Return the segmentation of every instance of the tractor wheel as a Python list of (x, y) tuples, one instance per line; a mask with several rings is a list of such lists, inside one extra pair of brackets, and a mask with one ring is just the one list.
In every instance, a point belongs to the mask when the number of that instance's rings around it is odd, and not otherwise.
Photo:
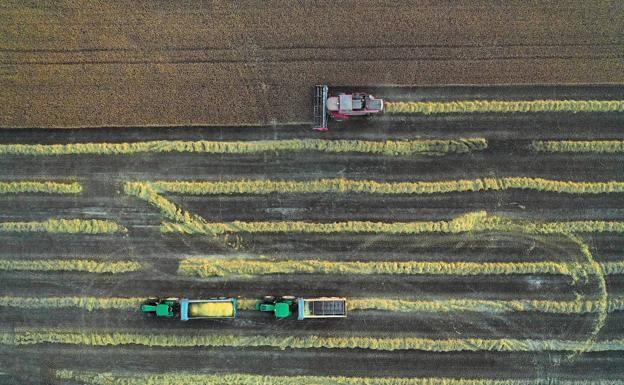
[(295, 296), (289, 295), (287, 296), (282, 296), (281, 298), (284, 300), (295, 300), (296, 298)]
[(171, 301), (179, 301), (179, 298), (177, 297), (169, 297), (167, 298), (166, 299), (166, 300)]
[(160, 302), (160, 299), (157, 297), (150, 297), (146, 299), (145, 303), (148, 304), (156, 304)]
[(263, 302), (268, 303), (274, 303), (276, 301), (276, 297), (274, 296), (264, 296), (263, 298)]

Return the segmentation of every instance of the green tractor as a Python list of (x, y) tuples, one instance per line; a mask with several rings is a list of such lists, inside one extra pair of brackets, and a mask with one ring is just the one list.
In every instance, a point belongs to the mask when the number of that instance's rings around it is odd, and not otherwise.
[(170, 298), (162, 299), (155, 297), (147, 299), (147, 301), (141, 305), (141, 311), (149, 316), (155, 316), (160, 317), (171, 318), (175, 317), (178, 313), (180, 307), (178, 298)]
[(265, 296), (263, 300), (259, 302), (255, 305), (256, 310), (263, 312), (273, 312), (276, 319), (281, 319), (288, 318), (292, 316), (295, 310), (296, 304), (296, 298), (293, 296), (283, 296), (279, 297), (269, 296)]

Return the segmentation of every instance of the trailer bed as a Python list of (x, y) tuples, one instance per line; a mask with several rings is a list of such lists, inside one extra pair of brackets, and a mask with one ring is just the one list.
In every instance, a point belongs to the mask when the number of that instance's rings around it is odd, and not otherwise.
[(191, 319), (214, 318), (236, 318), (237, 302), (235, 298), (215, 298), (200, 300), (191, 300), (184, 298), (180, 301), (180, 318), (184, 321)]
[(346, 298), (330, 297), (323, 297), (321, 298), (313, 298), (309, 299), (301, 298), (298, 299), (298, 319), (301, 320), (311, 318), (345, 318), (347, 309), (346, 304)]

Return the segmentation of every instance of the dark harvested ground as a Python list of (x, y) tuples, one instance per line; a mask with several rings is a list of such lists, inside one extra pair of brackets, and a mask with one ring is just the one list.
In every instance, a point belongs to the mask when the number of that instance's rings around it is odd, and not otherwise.
[[(116, 276), (69, 273), (0, 273), (0, 296), (62, 296), (237, 295), (252, 297), (266, 294), (331, 295), (417, 299), (534, 299), (573, 300), (575, 292), (596, 294), (596, 281), (573, 285), (569, 277), (533, 275), (501, 277), (303, 276), (200, 280), (175, 276), (178, 257), (237, 253), (340, 260), (533, 261), (578, 259), (577, 251), (560, 238), (494, 233), (462, 235), (264, 235), (242, 236), (236, 252), (207, 238), (159, 234), (160, 213), (142, 201), (122, 195), (122, 182), (129, 180), (179, 179), (214, 180), (247, 178), (308, 179), (337, 177), (391, 181), (526, 176), (585, 181), (623, 180), (623, 155), (535, 155), (526, 149), (533, 139), (624, 139), (622, 114), (465, 115), (413, 117), (388, 115), (334, 126), (322, 136), (310, 130), (311, 85), (319, 83), (358, 87), (390, 100), (523, 99), (624, 99), (624, 65), (622, 59), (624, 15), (621, 2), (535, 1), (479, 2), (423, 1), (311, 1), (301, 5), (285, 1), (223, 3), (184, 1), (78, 1), (64, 2), (4, 2), (0, 7), (0, 112), (0, 143), (118, 142), (144, 140), (242, 140), (308, 138), (386, 140), (433, 138), (486, 137), (490, 146), (486, 151), (459, 155), (398, 157), (316, 153), (252, 155), (144, 154), (129, 156), (68, 156), (50, 157), (0, 156), (1, 179), (77, 180), (85, 186), (83, 195), (55, 197), (32, 194), (0, 197), (0, 221), (41, 220), (52, 217), (82, 217), (114, 220), (131, 229), (128, 236), (0, 235), (0, 257), (6, 259), (100, 258), (141, 260), (154, 266), (147, 272)], [(187, 349), (130, 347), (95, 348), (49, 344), (16, 348), (0, 347), (0, 384), (51, 384), (53, 369), (153, 371), (179, 370), (225, 373), (233, 371), (258, 374), (435, 377), (618, 379), (624, 376), (623, 352), (584, 354), (570, 362), (567, 352), (531, 353), (430, 353), (418, 351), (377, 352), (364, 350)], [(54, 311), (1, 308), (0, 328), (6, 332), (23, 326), (153, 333), (204, 333), (356, 335), (389, 336), (585, 339), (596, 315), (498, 314), (387, 314), (361, 311), (340, 322), (280, 322), (245, 311), (234, 323), (145, 320), (135, 312), (59, 310)], [(624, 219), (623, 194), (580, 196), (524, 191), (502, 191), (421, 196), (313, 195), (171, 197), (176, 203), (213, 221), (246, 220), (356, 220), (397, 221), (445, 219), (480, 209), (514, 218), (548, 220)], [(624, 241), (619, 234), (583, 236), (598, 261), (621, 260)], [(623, 311), (610, 314), (598, 338), (622, 338)], [(609, 295), (624, 296), (623, 276), (608, 276)], [(115, 128), (46, 129), (16, 130), (20, 127), (80, 127), (111, 126)], [(434, 87), (365, 87), (372, 84), (420, 84)], [(526, 84), (522, 86), (436, 86), (438, 84)], [(535, 86), (540, 83), (601, 83), (587, 86)]]
[[(622, 155), (535, 155), (527, 147), (532, 138), (623, 138), (617, 129), (624, 122), (621, 116), (592, 114), (543, 114), (527, 116), (460, 115), (446, 122), (440, 117), (374, 120), (337, 127), (327, 137), (338, 139), (358, 137), (373, 140), (395, 139), (394, 128), (400, 138), (473, 136), (475, 132), (460, 127), (481, 127), (490, 145), (486, 151), (459, 155), (397, 157), (317, 153), (253, 155), (143, 154), (128, 156), (66, 156), (50, 157), (0, 156), (0, 164), (9, 179), (73, 179), (84, 184), (84, 193), (76, 196), (44, 196), (36, 193), (0, 197), (0, 220), (43, 220), (50, 217), (82, 217), (114, 220), (129, 228), (129, 236), (1, 235), (3, 259), (50, 259), (62, 257), (94, 257), (141, 260), (153, 266), (146, 272), (114, 276), (73, 273), (0, 273), (0, 292), (9, 296), (149, 296), (154, 294), (198, 297), (214, 295), (260, 296), (265, 294), (342, 295), (349, 297), (396, 297), (408, 299), (532, 299), (573, 300), (576, 292), (594, 296), (598, 289), (595, 280), (575, 284), (566, 276), (348, 276), (298, 275), (219, 279), (185, 278), (175, 275), (179, 256), (258, 254), (297, 259), (367, 260), (524, 261), (577, 261), (579, 251), (563, 237), (490, 232), (477, 234), (439, 235), (301, 235), (241, 235), (236, 250), (204, 237), (160, 234), (161, 213), (144, 202), (122, 194), (124, 180), (214, 180), (248, 178), (305, 179), (336, 177), (392, 181), (514, 176), (518, 175), (584, 181), (622, 180)], [(24, 382), (50, 381), (50, 370), (61, 368), (93, 370), (118, 369), (137, 371), (159, 370), (175, 356), (177, 369), (225, 372), (235, 366), (237, 371), (270, 374), (433, 376), (506, 378), (513, 377), (618, 378), (623, 375), (621, 352), (586, 354), (569, 363), (565, 353), (471, 353), (375, 352), (364, 350), (310, 350), (278, 351), (270, 349), (173, 349), (129, 347), (103, 348), (45, 345), (14, 349), (0, 348), (6, 381), (17, 376)], [(244, 311), (236, 322), (190, 322), (147, 320), (134, 311), (54, 311), (6, 308), (0, 317), (3, 330), (25, 326), (107, 331), (121, 330), (148, 333), (319, 335), (421, 336), (427, 338), (553, 338), (573, 340), (586, 339), (596, 319), (595, 315), (559, 315), (532, 313), (487, 314), (353, 312), (347, 320), (332, 322), (276, 322), (269, 317)], [(466, 212), (481, 210), (514, 218), (555, 221), (603, 219), (624, 220), (622, 194), (575, 195), (511, 190), (414, 196), (329, 195), (325, 194), (296, 195), (170, 196), (177, 204), (212, 221), (249, 220), (302, 220), (322, 222), (348, 220), (403, 221), (449, 219)], [(307, 126), (277, 126), (267, 132), (258, 128), (112, 129), (60, 131), (2, 131), (0, 139), (4, 143), (54, 143), (175, 139), (245, 140), (313, 137)], [(465, 95), (469, 97), (517, 95), (539, 97), (547, 95), (594, 95), (601, 98), (621, 97), (620, 87), (573, 88), (492, 89), (428, 88), (433, 94)], [(598, 234), (584, 236), (597, 261), (620, 260), (623, 242), (620, 235)], [(622, 311), (610, 314), (598, 338), (621, 339)], [(618, 275), (606, 277), (610, 296), (624, 295), (624, 280)], [(416, 98), (424, 90), (410, 87), (401, 91)]]

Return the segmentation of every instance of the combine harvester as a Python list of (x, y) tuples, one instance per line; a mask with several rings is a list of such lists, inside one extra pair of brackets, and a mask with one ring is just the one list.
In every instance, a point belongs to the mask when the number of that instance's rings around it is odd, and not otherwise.
[(165, 299), (153, 298), (148, 299), (141, 307), (141, 311), (149, 316), (154, 316), (168, 318), (175, 318), (179, 317), (181, 321), (186, 321), (194, 319), (232, 319), (236, 318), (237, 312), (237, 298), (232, 298), (221, 297), (205, 299), (193, 300), (185, 298), (180, 299), (176, 298), (169, 298)]
[(328, 318), (346, 318), (347, 314), (346, 298), (332, 297), (308, 298), (288, 296), (277, 297), (267, 296), (264, 300), (256, 304), (256, 310), (263, 312), (272, 312), (276, 319), (291, 318), (296, 312), (298, 320)]
[(383, 100), (366, 93), (360, 92), (348, 93), (342, 93), (332, 96), (329, 95), (329, 87), (326, 85), (316, 85), (314, 95), (314, 129), (318, 131), (328, 131), (328, 118), (330, 117), (337, 121), (343, 121), (355, 116), (366, 116), (383, 112)]

